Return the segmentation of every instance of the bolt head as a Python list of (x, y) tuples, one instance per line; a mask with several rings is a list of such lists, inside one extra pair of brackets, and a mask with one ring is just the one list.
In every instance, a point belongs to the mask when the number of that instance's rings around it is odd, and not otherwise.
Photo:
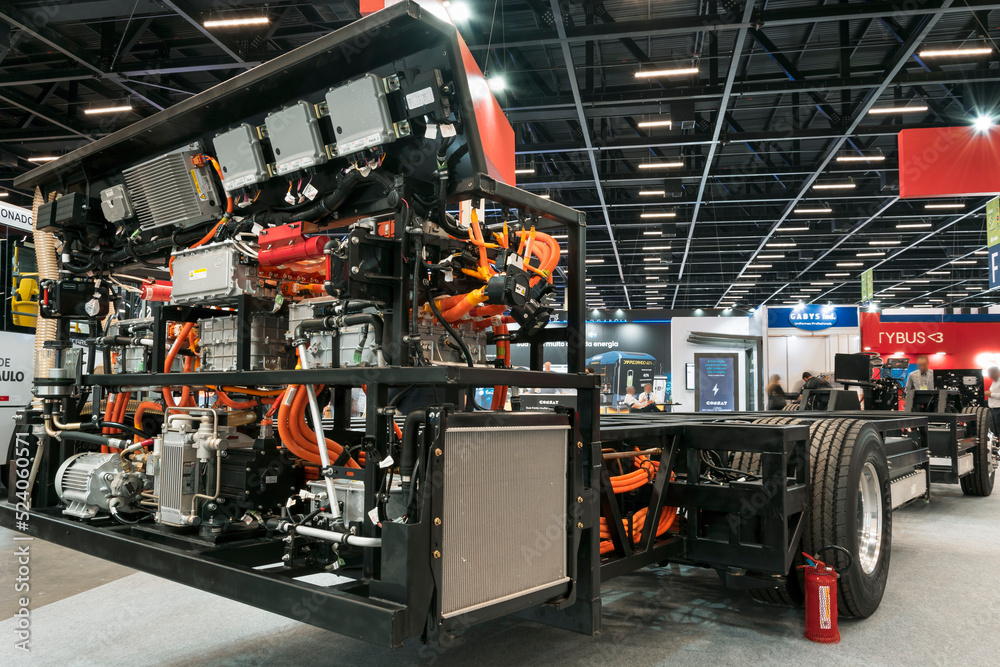
[(439, 526), (442, 524), (442, 520), (438, 517), (437, 516), (434, 520), (434, 525)]
[(442, 456), (443, 452), (441, 448), (436, 448), (435, 451), (435, 456), (439, 456), (438, 457)]
[(438, 549), (433, 552), (433, 556), (436, 560), (437, 559), (441, 558), (441, 553)]

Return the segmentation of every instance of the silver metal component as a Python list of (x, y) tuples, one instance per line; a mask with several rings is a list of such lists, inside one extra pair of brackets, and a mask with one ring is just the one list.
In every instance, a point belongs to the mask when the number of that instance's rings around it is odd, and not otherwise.
[(197, 304), (225, 305), (232, 304), (241, 294), (264, 298), (274, 296), (274, 290), (263, 285), (259, 278), (256, 264), (246, 260), (243, 252), (231, 240), (173, 252), (173, 285), (170, 304), (178, 305)]
[(125, 189), (124, 185), (119, 184), (106, 189), (101, 192), (101, 207), (106, 219), (110, 222), (118, 222), (124, 219), (133, 217), (134, 211)]
[(63, 510), (64, 514), (80, 518), (91, 518), (101, 511), (110, 511), (112, 507), (129, 507), (139, 501), (145, 482), (145, 476), (139, 473), (123, 471), (119, 454), (113, 453), (106, 454), (86, 452), (72, 456), (64, 461), (56, 473), (55, 485), (57, 496), (69, 506)]
[[(957, 461), (958, 467), (958, 476), (964, 476), (972, 472), (975, 466), (974, 456), (972, 452), (968, 452), (959, 456)], [(930, 457), (930, 463), (932, 467), (943, 468), (950, 470), (952, 467), (952, 459), (948, 457)]]
[(222, 213), (210, 166), (195, 166), (194, 159), (198, 151), (185, 149), (163, 155), (154, 159), (123, 171), (127, 191), (142, 229), (149, 229), (167, 226), (186, 227), (220, 218)]
[[(237, 338), (239, 319), (237, 315), (222, 316), (200, 320), (200, 342), (201, 364), (199, 371), (238, 371)], [(286, 321), (283, 317), (266, 314), (254, 314), (251, 319), (250, 336), (250, 366), (248, 370), (280, 370), (286, 366), (285, 361), (288, 357), (285, 338), (287, 327)]]
[(395, 141), (396, 135), (381, 79), (370, 73), (358, 79), (328, 91), (325, 98), (333, 128), (336, 142), (336, 152), (338, 156), (348, 155), (372, 147)]
[(255, 128), (246, 122), (233, 129), (216, 135), (213, 142), (216, 157), (220, 164), (223, 174), (223, 189), (228, 192), (257, 185), (267, 180), (270, 176), (260, 142), (257, 137)]
[[(448, 428), (445, 433), (441, 487), (443, 495), (441, 539), (441, 611), (446, 618), (491, 605), (567, 581), (567, 474), (570, 430), (568, 426), (526, 426), (490, 428)], [(529, 557), (516, 545), (525, 543), (526, 536), (533, 546)], [(530, 506), (533, 510), (526, 514), (509, 511), (514, 506)], [(477, 489), (475, 493), (462, 492), (471, 488)]]
[(264, 121), (276, 161), (276, 171), (279, 176), (323, 164), (328, 159), (315, 111), (312, 105), (304, 101), (300, 101), (292, 105), (267, 115)]
[[(185, 413), (169, 415), (162, 437), (154, 438), (154, 451), (148, 473), (154, 476), (154, 492), (159, 502), (158, 523), (180, 526), (195, 525), (201, 521), (197, 514), (198, 500), (215, 501), (220, 489), (222, 452), (230, 445), (229, 435), (235, 435), (235, 430), (218, 426), (218, 410), (202, 408), (171, 408)], [(203, 472), (214, 455), (215, 482), (203, 481)]]
[(914, 500), (923, 496), (927, 493), (928, 485), (928, 474), (926, 470), (919, 470), (910, 474), (897, 479), (891, 482), (891, 503), (894, 510)]
[[(462, 351), (443, 327), (426, 319), (422, 319), (418, 321), (417, 333), (421, 341), (425, 358), (431, 363), (437, 365), (455, 365), (466, 366), (467, 362)], [(485, 330), (476, 331), (468, 323), (458, 322), (453, 324), (453, 328), (463, 339), (472, 354), (474, 364), (488, 364), (489, 360), (487, 352), (487, 334)]]
[[(335, 479), (333, 483), (337, 499), (344, 522), (348, 524), (355, 522), (364, 522), (366, 516), (365, 505), (364, 482), (360, 480)], [(405, 498), (403, 497), (401, 480), (396, 476), (393, 481), (389, 493), (389, 499), (386, 506), (386, 510), (390, 520), (403, 515), (405, 511)], [(310, 481), (307, 485), (310, 492), (316, 495), (311, 502), (313, 512), (327, 503), (327, 493), (324, 481)]]
[(871, 462), (866, 462), (861, 472), (859, 483), (857, 503), (857, 526), (858, 562), (863, 571), (867, 574), (871, 574), (875, 569), (878, 563), (882, 544), (883, 500), (877, 472)]

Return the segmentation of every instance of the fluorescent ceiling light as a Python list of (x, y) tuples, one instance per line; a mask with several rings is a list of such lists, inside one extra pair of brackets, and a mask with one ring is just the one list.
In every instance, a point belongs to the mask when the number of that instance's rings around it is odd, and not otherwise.
[(950, 275), (951, 273), (950, 271), (946, 270), (934, 270), (925, 272), (929, 275)]
[(963, 56), (970, 55), (988, 55), (992, 53), (991, 47), (979, 47), (969, 48), (965, 48), (939, 49), (935, 49), (920, 51), (918, 55), (922, 58), (933, 57)]
[(638, 194), (641, 196), (662, 196), (666, 194), (664, 190), (640, 190)]
[(108, 113), (130, 112), (134, 108), (130, 105), (121, 105), (123, 106), (101, 107), (89, 108), (84, 110), (84, 115), (90, 115)]
[(676, 68), (653, 70), (637, 71), (635, 74), (635, 78), (652, 78), (666, 76), (676, 76), (688, 74), (696, 74), (700, 71), (698, 67), (684, 67), (682, 68)]
[(672, 120), (659, 120), (657, 121), (645, 121), (637, 123), (638, 128), (671, 127), (672, 127)]
[(838, 262), (835, 266), (842, 267), (857, 267), (864, 266), (864, 262)]
[(826, 273), (825, 276), (828, 277), (846, 277), (850, 276), (850, 273), (844, 272), (841, 272), (837, 273)]
[(662, 262), (661, 258), (655, 257), (647, 257), (642, 259), (645, 262)]
[(676, 212), (662, 212), (658, 213), (641, 213), (640, 218), (650, 219), (653, 218), (673, 218), (677, 216)]
[(515, 174), (534, 174), (536, 169), (532, 168), (516, 168), (514, 171)]
[(248, 25), (269, 24), (269, 18), (265, 16), (259, 16), (257, 17), (249, 17), (229, 19), (213, 20), (205, 21), (203, 25), (207, 28), (224, 27), (234, 27)]
[(812, 185), (813, 189), (821, 190), (828, 189), (854, 189), (857, 185), (852, 181), (847, 181), (843, 182), (835, 182), (819, 183)]
[(796, 247), (797, 244), (794, 242), (770, 242), (765, 245), (768, 247)]
[(730, 287), (752, 287), (755, 286), (751, 283), (735, 283)]
[(872, 155), (841, 155), (836, 158), (836, 162), (878, 162), (886, 160), (885, 155), (877, 154)]
[(965, 203), (930, 203), (925, 205), (925, 209), (961, 209), (965, 207)]
[(772, 268), (772, 264), (748, 264), (746, 268), (758, 269), (771, 268)]
[(670, 250), (671, 246), (669, 245), (665, 245), (667, 246), (652, 246), (645, 249), (648, 251), (655, 251)]
[(976, 260), (954, 260), (949, 263), (959, 265), (969, 265), (976, 264), (979, 262)]
[(856, 257), (881, 257), (887, 254), (883, 251), (867, 251), (865, 252), (860, 252), (856, 253)]
[(798, 208), (794, 210), (795, 213), (802, 214), (814, 214), (831, 213), (833, 208), (826, 207), (821, 208)]
[(958, 293), (946, 293), (945, 296), (950, 297), (964, 297), (969, 296), (969, 294), (965, 292), (962, 292)]
[(869, 245), (875, 246), (878, 245), (884, 246), (893, 245), (897, 245), (902, 242), (898, 240), (873, 240), (869, 241)]
[(675, 168), (684, 167), (684, 161), (674, 161), (672, 162), (639, 163), (638, 168), (641, 169), (652, 169)]
[(0, 198), (7, 197), (9, 193), (5, 191), (1, 191), (3, 192), (0, 192)]
[(800, 288), (801, 293), (802, 292), (807, 292), (812, 293), (820, 292), (824, 291), (820, 288)]
[(915, 106), (892, 107), (879, 107), (870, 109), (868, 113), (871, 114), (885, 114), (908, 113), (924, 112), (928, 111), (928, 107), (925, 105), (913, 105)]
[(930, 280), (924, 279), (909, 279), (905, 281), (906, 283), (915, 284), (927, 284), (931, 282)]
[(786, 256), (783, 254), (761, 254), (756, 257), (756, 259), (764, 259), (768, 260), (775, 259), (782, 259)]
[(978, 250), (973, 252), (974, 255), (985, 255), (989, 254), (987, 250)]
[(662, 236), (663, 232), (661, 231), (645, 231), (644, 230), (643, 235), (648, 236)]
[(663, 266), (646, 266), (645, 269), (647, 271), (667, 271), (671, 268), (668, 264)]
[(742, 280), (745, 279), (757, 279), (761, 277), (761, 275), (757, 274), (745, 274), (741, 276), (738, 278)]
[(831, 286), (835, 284), (835, 283), (831, 281), (829, 282), (812, 282), (809, 284), (816, 286)]
[(27, 158), (27, 161), (35, 163), (39, 163), (52, 161), (57, 160), (59, 156), (39, 156), (37, 157), (33, 157)]
[(807, 226), (799, 226), (797, 227), (785, 227), (777, 229), (777, 233), (781, 233), (800, 232), (810, 231), (810, 228)]
[(904, 223), (895, 225), (897, 229), (920, 229), (931, 228), (933, 225), (930, 223)]

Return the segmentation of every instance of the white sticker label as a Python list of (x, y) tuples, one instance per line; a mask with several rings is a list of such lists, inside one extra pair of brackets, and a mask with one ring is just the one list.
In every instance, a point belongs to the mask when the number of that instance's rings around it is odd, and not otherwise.
[(264, 480), (265, 484), (272, 484), (277, 483), (278, 479), (279, 478), (275, 475), (268, 475), (270, 476), (265, 476)]
[(831, 629), (832, 625), (831, 614), (831, 595), (829, 586), (818, 586), (819, 600), (819, 617), (821, 629)]
[(303, 189), (302, 194), (311, 201), (317, 196), (318, 190), (310, 183)]
[(438, 126), (433, 123), (428, 123), (426, 127), (424, 136), (426, 139), (433, 140), (437, 138), (438, 132)]
[(200, 269), (194, 269), (189, 272), (189, 280), (199, 280), (207, 278), (207, 268), (202, 268)]
[(452, 137), (456, 136), (457, 132), (453, 124), (441, 124), (440, 127), (442, 137)]
[(379, 523), (378, 510), (377, 508), (373, 508), (366, 514), (372, 523), (376, 525)]
[(406, 95), (405, 99), (408, 110), (413, 110), (434, 103), (434, 95), (433, 90), (430, 86)]

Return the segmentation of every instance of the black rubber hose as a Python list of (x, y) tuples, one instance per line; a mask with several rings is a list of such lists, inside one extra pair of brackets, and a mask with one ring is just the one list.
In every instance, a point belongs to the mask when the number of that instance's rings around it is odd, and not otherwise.
[(415, 463), (418, 459), (417, 451), (419, 447), (417, 436), (420, 424), (426, 421), (426, 409), (418, 409), (407, 414), (402, 431), (403, 436), (399, 470), (401, 476), (408, 477), (412, 474)]
[(64, 440), (72, 440), (105, 446), (109, 445), (110, 440), (108, 437), (80, 431), (71, 431), (67, 430), (60, 433), (61, 438)]
[[(383, 339), (383, 331), (384, 327), (382, 319), (372, 313), (359, 313), (342, 316), (341, 320), (345, 326), (349, 326), (369, 323), (374, 330), (374, 339), (379, 349), (382, 349)], [(385, 356), (384, 349), (383, 356)]]
[(147, 257), (172, 248), (176, 245), (185, 246), (198, 240), (206, 234), (203, 226), (195, 230), (190, 230), (167, 237), (154, 240), (134, 247), (132, 254), (126, 249), (111, 253), (102, 253), (100, 257), (100, 264), (110, 264), (133, 261), (138, 257)]
[(113, 428), (127, 432), (144, 439), (150, 439), (152, 436), (141, 430), (132, 426), (118, 422), (108, 421), (102, 421), (95, 425), (100, 428), (107, 427)]

